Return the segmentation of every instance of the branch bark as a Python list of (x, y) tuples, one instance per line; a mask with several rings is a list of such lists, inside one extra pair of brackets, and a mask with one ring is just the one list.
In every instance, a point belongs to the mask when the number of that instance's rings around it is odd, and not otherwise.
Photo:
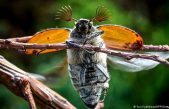
[(20, 69), (6, 60), (6, 59), (1, 56), (0, 57), (0, 82), (4, 85), (12, 92), (16, 95), (21, 97), (27, 101), (28, 101), (29, 105), (31, 109), (36, 109), (36, 107), (35, 102), (39, 104), (43, 109), (45, 108), (46, 109), (76, 109), (75, 107), (64, 98), (57, 93), (50, 89), (42, 83), (34, 78), (28, 73)]
[(167, 45), (144, 45), (143, 48), (143, 50), (158, 51), (169, 51), (169, 46)]
[[(169, 66), (169, 62), (166, 60), (160, 57), (155, 55), (141, 54), (129, 53), (117, 51), (112, 50), (104, 48), (100, 48), (95, 46), (89, 45), (79, 45), (75, 43), (68, 42), (69, 44), (64, 43), (48, 44), (43, 44), (25, 43), (21, 42), (22, 41), (26, 42), (25, 41), (30, 39), (32, 37), (28, 36), (30, 37), (21, 38), (7, 39), (0, 39), (0, 48), (14, 48), (18, 50), (33, 49), (43, 49), (41, 50), (48, 49), (84, 49), (90, 51), (102, 52), (111, 55), (121, 57), (126, 59), (139, 58), (147, 59), (159, 62), (168, 66)], [(167, 45), (161, 45), (157, 46), (149, 45), (144, 45), (142, 50), (157, 51), (169, 51), (169, 46)], [(20, 42), (16, 42), (18, 39)]]

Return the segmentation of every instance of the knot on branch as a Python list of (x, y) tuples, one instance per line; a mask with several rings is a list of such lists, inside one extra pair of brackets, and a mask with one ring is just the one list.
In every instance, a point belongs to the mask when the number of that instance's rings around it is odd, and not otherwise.
[(8, 39), (5, 39), (4, 42), (5, 45), (8, 45), (12, 42)]
[(127, 55), (129, 56), (123, 57), (128, 60), (129, 60), (133, 58), (131, 55)]

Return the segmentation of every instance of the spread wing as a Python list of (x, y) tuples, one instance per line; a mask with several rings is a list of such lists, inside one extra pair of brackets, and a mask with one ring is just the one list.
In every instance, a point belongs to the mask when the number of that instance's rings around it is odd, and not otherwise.
[[(130, 50), (128, 52), (132, 51), (141, 49), (143, 45), (143, 41), (141, 36), (139, 34), (132, 30), (128, 28), (122, 26), (114, 25), (102, 25), (97, 27), (100, 30), (104, 31), (103, 38), (106, 44), (106, 47), (110, 49), (115, 49), (121, 52), (127, 52), (126, 50)], [(128, 60), (126, 60), (126, 59), (114, 56), (110, 56), (109, 54), (108, 59), (110, 63), (109, 65), (116, 69), (117, 69), (129, 72), (136, 72), (144, 70), (148, 70), (153, 68), (160, 64), (158, 62), (151, 60), (145, 59), (135, 58)], [(169, 52), (143, 52), (143, 54), (148, 54), (157, 55), (165, 59), (168, 59), (169, 57)], [(136, 51), (135, 53), (137, 53)]]
[[(120, 57), (112, 56), (109, 55), (108, 58), (109, 63), (110, 63), (109, 65), (111, 66), (115, 69), (117, 69), (128, 72), (137, 72), (145, 70), (148, 70), (153, 68), (160, 64), (161, 63), (152, 60), (137, 58), (135, 58), (128, 60), (125, 59)], [(142, 52), (145, 54), (156, 55), (164, 59), (168, 59), (169, 57), (169, 52)]]
[(143, 41), (141, 36), (139, 34), (132, 30), (128, 28), (122, 26), (114, 25), (100, 25), (102, 26), (98, 26), (97, 29), (104, 31), (103, 38), (106, 44), (106, 47), (110, 49), (125, 50), (137, 50), (141, 49), (143, 45)]
[[(70, 34), (71, 29), (70, 31), (70, 29), (54, 28), (52, 29), (50, 29), (44, 30), (35, 34), (27, 43), (31, 43), (44, 44), (59, 43), (61, 43), (65, 42), (68, 38)], [(26, 52), (26, 54), (41, 53), (39, 54), (45, 53), (57, 51), (61, 50), (63, 49), (47, 49), (43, 50), (37, 49), (27, 49)]]

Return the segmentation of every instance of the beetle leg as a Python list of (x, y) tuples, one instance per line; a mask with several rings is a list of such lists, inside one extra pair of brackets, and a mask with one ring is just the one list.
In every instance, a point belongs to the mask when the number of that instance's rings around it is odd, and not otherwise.
[[(97, 52), (95, 51), (83, 50), (86, 51), (88, 53), (92, 54), (93, 55)], [(98, 47), (99, 47), (100, 50), (103, 46), (104, 45), (103, 42), (100, 42)]]
[(78, 44), (76, 43), (78, 42), (72, 41), (66, 41), (66, 44), (70, 47), (79, 48)]
[(102, 92), (103, 96), (100, 100), (100, 102), (104, 102), (106, 95), (107, 97), (108, 88), (105, 88), (105, 90), (104, 88)]

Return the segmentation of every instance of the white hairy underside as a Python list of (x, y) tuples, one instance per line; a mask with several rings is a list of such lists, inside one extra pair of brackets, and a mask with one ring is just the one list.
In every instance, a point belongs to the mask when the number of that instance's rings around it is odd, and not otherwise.
[[(83, 54), (87, 51), (80, 49), (69, 49), (67, 50), (68, 62), (70, 64), (78, 64), (83, 63), (84, 58)], [(107, 66), (107, 61), (106, 63), (107, 58), (107, 54), (99, 52), (97, 52), (93, 55), (92, 59), (94, 63), (99, 63), (103, 65), (103, 66)], [(87, 44), (90, 44), (96, 46), (100, 46), (101, 42), (102, 44), (101, 48), (105, 48), (105, 45), (102, 38), (100, 37), (102, 36), (97, 36), (99, 37), (96, 37), (88, 41)], [(69, 41), (73, 41), (79, 44), (83, 44), (83, 39), (79, 40), (79, 39), (70, 38)]]

